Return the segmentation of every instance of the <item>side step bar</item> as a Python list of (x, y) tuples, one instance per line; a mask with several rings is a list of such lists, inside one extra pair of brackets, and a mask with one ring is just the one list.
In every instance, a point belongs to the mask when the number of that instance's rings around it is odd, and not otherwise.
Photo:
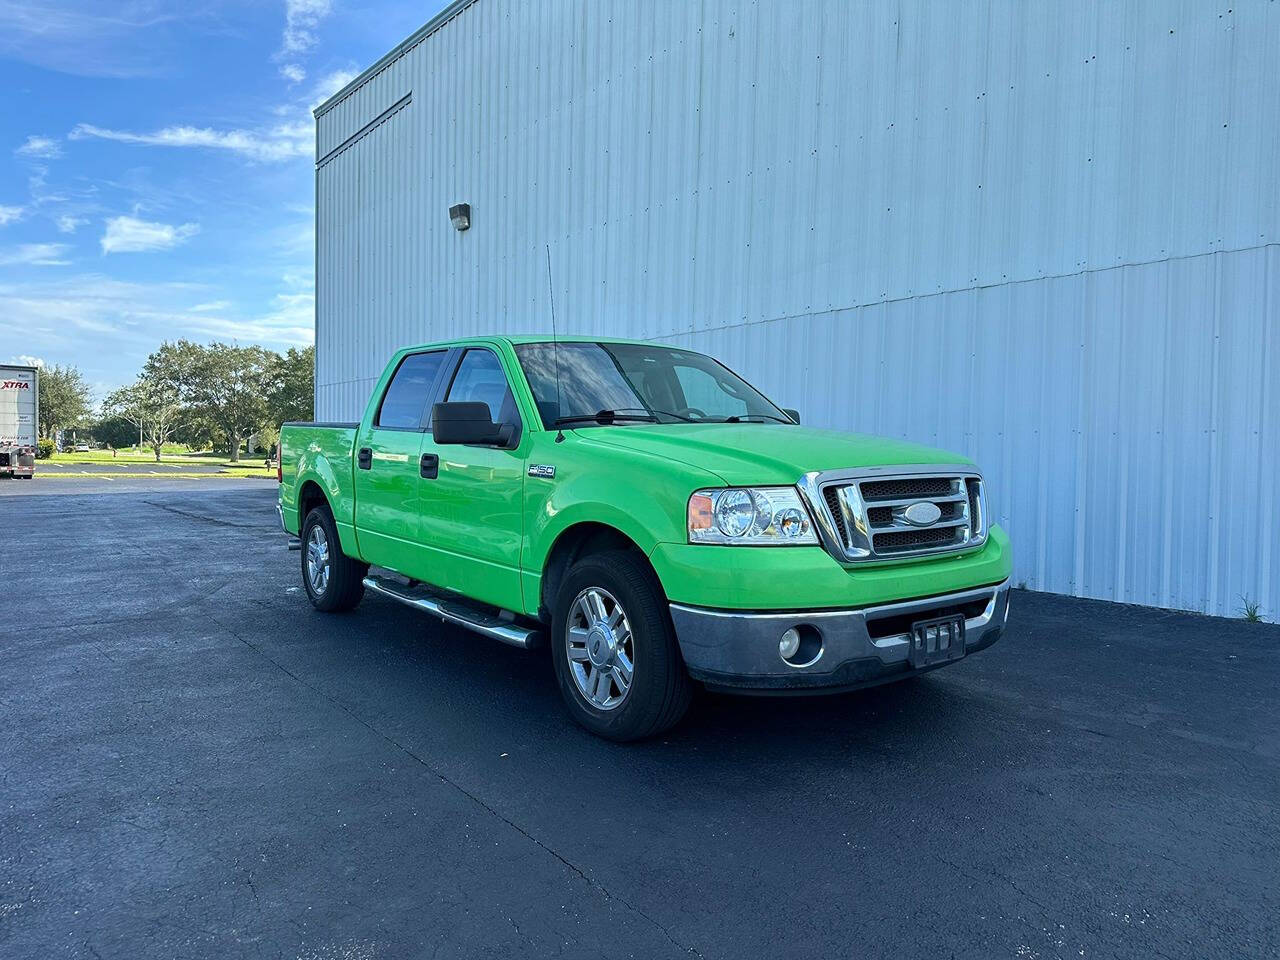
[(438, 593), (423, 585), (412, 586), (383, 577), (367, 576), (362, 582), (367, 589), (421, 611), (440, 617), (443, 621), (461, 626), (480, 634), (516, 647), (528, 649), (541, 645), (543, 633), (537, 628), (523, 625), (469, 605), (465, 601)]

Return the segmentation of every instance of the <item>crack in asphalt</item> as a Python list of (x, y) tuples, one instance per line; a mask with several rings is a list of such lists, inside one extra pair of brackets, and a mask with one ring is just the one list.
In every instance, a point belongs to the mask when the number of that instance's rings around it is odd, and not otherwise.
[(148, 505), (179, 516), (220, 526), (239, 529), (272, 528), (271, 524), (262, 522), (244, 523), (236, 523), (182, 510), (165, 504), (150, 500), (143, 500)]
[(296, 682), (316, 693), (372, 733), (423, 767), (441, 782), (462, 795), (496, 819), (508, 826), (551, 856), (609, 902), (615, 901), (653, 926), (676, 948), (701, 959), (705, 956), (695, 946), (683, 944), (674, 938), (668, 928), (626, 899), (613, 893), (570, 860), (493, 807), (483, 799), (443, 773), (422, 756), (372, 724), (335, 697), (291, 670), (257, 645), (214, 616), (210, 619), (237, 640)]

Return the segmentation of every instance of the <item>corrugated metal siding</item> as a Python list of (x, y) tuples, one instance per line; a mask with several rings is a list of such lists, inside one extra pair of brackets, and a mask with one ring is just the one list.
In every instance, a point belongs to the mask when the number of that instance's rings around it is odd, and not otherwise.
[[(1245, 596), (1280, 609), (1276, 471), (1280, 468), (1280, 310), (1278, 288), (1280, 117), (1280, 4), (1261, 2), (904, 3), (532, 0), (477, 0), (324, 110), (318, 121), (318, 156), (328, 155), (407, 94), (412, 102), (318, 168), (317, 416), (357, 417), (387, 355), (397, 346), (468, 333), (549, 329), (544, 245), (551, 245), (560, 330), (685, 342), (719, 356), (812, 423), (927, 441), (975, 456), (990, 477), (997, 512), (1015, 539), (1018, 579), (1044, 590), (1233, 614)], [(447, 222), (449, 204), (471, 203), (473, 228), (460, 236)]]

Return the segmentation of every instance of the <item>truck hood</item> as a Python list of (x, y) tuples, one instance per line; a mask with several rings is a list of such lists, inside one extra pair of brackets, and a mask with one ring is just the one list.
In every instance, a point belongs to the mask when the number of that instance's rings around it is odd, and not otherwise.
[(915, 444), (869, 435), (851, 434), (789, 425), (758, 423), (736, 424), (710, 423), (678, 424), (647, 424), (590, 427), (577, 431), (581, 439), (677, 461), (712, 472), (729, 485), (790, 485), (807, 472), (851, 468), (921, 464), (970, 464), (966, 457)]

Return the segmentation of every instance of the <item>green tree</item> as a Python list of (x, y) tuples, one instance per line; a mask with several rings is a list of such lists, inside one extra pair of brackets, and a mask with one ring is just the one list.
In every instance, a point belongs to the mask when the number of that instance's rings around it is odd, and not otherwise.
[(130, 444), (136, 439), (140, 452), (144, 441), (144, 415), (139, 392), (132, 386), (118, 389), (107, 395), (102, 404), (102, 416), (104, 421), (122, 421), (130, 426)]
[(57, 430), (82, 424), (89, 420), (91, 391), (78, 369), (73, 366), (54, 366), (40, 369), (38, 390), (39, 408), (39, 430), (41, 436), (52, 438)]
[(163, 446), (170, 441), (182, 423), (184, 412), (179, 389), (176, 384), (161, 377), (148, 376), (146, 369), (133, 385), (114, 391), (104, 402), (104, 412), (111, 416), (119, 416), (129, 422), (139, 424), (144, 444), (152, 449), (157, 462), (161, 462)]
[(259, 429), (255, 436), (257, 444), (255, 451), (268, 455), (272, 453), (279, 441), (279, 428), (269, 423)]
[(142, 374), (149, 383), (156, 387), (175, 392), (181, 396), (188, 394), (199, 377), (199, 369), (208, 348), (188, 340), (180, 339), (176, 341), (166, 341), (156, 350), (150, 354), (144, 364)]
[[(195, 348), (189, 353), (190, 364), (182, 372), (184, 400), (194, 411), (208, 419), (228, 440), (231, 462), (238, 462), (242, 445), (267, 419), (268, 370), (274, 354), (258, 346), (241, 347), (215, 342), (201, 348), (181, 340), (175, 348)], [(187, 364), (188, 353), (175, 350), (176, 363)]]
[(216, 450), (225, 444), (225, 437), (212, 421), (199, 410), (193, 407), (188, 407), (186, 417), (173, 438), (176, 442), (184, 444), (194, 451)]
[(139, 440), (139, 429), (137, 424), (132, 420), (122, 415), (106, 415), (99, 419), (92, 427), (91, 432), (93, 439), (99, 443), (118, 449), (135, 445)]
[(276, 354), (270, 365), (268, 373), (269, 383), (267, 401), (269, 423), (277, 428), (284, 422), (312, 420), (314, 416), (315, 352), (314, 345), (302, 349), (290, 348), (285, 354)]

